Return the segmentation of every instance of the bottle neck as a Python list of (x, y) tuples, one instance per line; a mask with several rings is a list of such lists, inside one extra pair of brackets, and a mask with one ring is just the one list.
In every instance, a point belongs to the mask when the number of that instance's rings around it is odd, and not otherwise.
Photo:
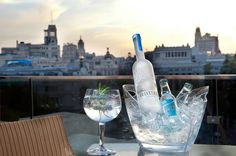
[(185, 87), (181, 90), (180, 94), (181, 93), (189, 94), (191, 90), (190, 90)]
[(166, 93), (171, 94), (171, 92), (168, 84), (167, 84), (163, 86), (161, 86), (161, 95), (166, 94)]
[(145, 59), (145, 56), (143, 51), (137, 51), (136, 54), (136, 60), (140, 60)]
[(191, 84), (186, 82), (183, 87), (182, 92), (185, 93), (190, 93), (192, 89), (193, 85)]
[(192, 89), (192, 85), (188, 83), (185, 83), (184, 87), (182, 89), (179, 94), (190, 94), (190, 93)]
[(138, 60), (145, 59), (144, 53), (143, 50), (141, 41), (141, 37), (140, 34), (135, 34), (134, 36), (133, 34), (133, 38), (132, 36), (134, 45), (136, 55), (136, 59)]

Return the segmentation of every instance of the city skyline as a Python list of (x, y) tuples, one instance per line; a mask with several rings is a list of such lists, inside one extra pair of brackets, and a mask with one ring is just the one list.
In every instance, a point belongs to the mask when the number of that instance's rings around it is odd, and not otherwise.
[(53, 24), (57, 25), (59, 43), (62, 51), (63, 44), (68, 42), (76, 44), (81, 36), (85, 43), (85, 49), (89, 52), (96, 52), (97, 55), (105, 55), (106, 51), (106, 47), (110, 47), (110, 52), (116, 56), (127, 56), (128, 51), (134, 54), (134, 51), (131, 36), (138, 31), (142, 36), (144, 50), (153, 50), (156, 45), (175, 46), (186, 45), (188, 42), (192, 47), (194, 44), (194, 33), (196, 27), (200, 27), (202, 34), (209, 33), (215, 36), (219, 35), (219, 44), (220, 48), (223, 53), (235, 53), (236, 49), (236, 22), (233, 21), (233, 0), (229, 0), (226, 4), (220, 1), (214, 1), (214, 5), (209, 1), (199, 0), (198, 1), (192, 0), (181, 0), (177, 2), (169, 0), (166, 1), (150, 0), (138, 3), (133, 0), (124, 1), (126, 0), (102, 0), (98, 1), (90, 0), (48, 0), (47, 3), (34, 0), (23, 0), (19, 1), (13, 0), (0, 0), (0, 8), (2, 11), (0, 15), (1, 27), (0, 34), (0, 48), (15, 46), (17, 40), (37, 44), (43, 43), (43, 31), (51, 21), (50, 13), (53, 12)]

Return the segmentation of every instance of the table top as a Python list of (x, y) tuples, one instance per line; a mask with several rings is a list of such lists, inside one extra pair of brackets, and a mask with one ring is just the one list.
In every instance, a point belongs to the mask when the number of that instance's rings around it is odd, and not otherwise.
[[(136, 143), (108, 143), (104, 146), (113, 149), (117, 152), (115, 155), (116, 156), (235, 156), (236, 154), (236, 146), (226, 145), (212, 145), (194, 144), (189, 152), (185, 153), (149, 153), (141, 151), (138, 144)], [(98, 144), (93, 144), (95, 145), (91, 145), (91, 146), (95, 146)]]

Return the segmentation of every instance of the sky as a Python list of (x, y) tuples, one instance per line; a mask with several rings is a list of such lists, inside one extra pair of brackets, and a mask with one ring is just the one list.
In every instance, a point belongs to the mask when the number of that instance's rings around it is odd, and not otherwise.
[(190, 44), (191, 47), (194, 46), (194, 35), (196, 27), (200, 27), (202, 34), (209, 33), (214, 36), (218, 35), (220, 48), (223, 53), (236, 53), (236, 33), (235, 6), (235, 0), (143, 0), (43, 0), (0, 0), (0, 48), (7, 47), (16, 46), (16, 40), (38, 44), (43, 43), (43, 31), (51, 22), (51, 12), (53, 17), (53, 22), (57, 27), (58, 40), (61, 47), (65, 43), (77, 43), (81, 35), (85, 43), (85, 48), (87, 52), (94, 52), (98, 55), (105, 55), (107, 46), (110, 48), (110, 52), (116, 56), (127, 56), (128, 52), (134, 54), (134, 50), (132, 40), (132, 35), (140, 32), (144, 50), (153, 50), (156, 45), (175, 46), (180, 46)]

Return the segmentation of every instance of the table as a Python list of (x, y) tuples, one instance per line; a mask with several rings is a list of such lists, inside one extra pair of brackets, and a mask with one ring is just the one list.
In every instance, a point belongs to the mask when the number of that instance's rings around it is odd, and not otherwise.
[[(144, 152), (139, 149), (139, 145), (136, 143), (108, 143), (104, 145), (107, 147), (116, 150), (117, 152), (115, 156), (236, 156), (236, 146), (224, 145), (208, 145), (198, 144), (194, 144), (192, 148), (189, 152), (185, 153), (150, 153)], [(91, 146), (95, 146), (98, 144), (95, 144)]]

